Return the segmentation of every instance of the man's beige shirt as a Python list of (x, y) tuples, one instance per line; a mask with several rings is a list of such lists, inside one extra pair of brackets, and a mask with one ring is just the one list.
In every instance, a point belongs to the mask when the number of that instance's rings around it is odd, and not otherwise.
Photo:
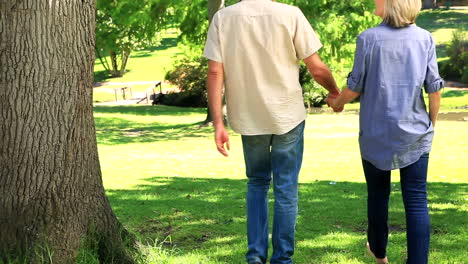
[(301, 87), (299, 81), (299, 61), (317, 52), (323, 46), (307, 20), (299, 8), (288, 5), (267, 0), (243, 0), (241, 2), (218, 11), (214, 17), (208, 33), (208, 37), (204, 52), (204, 58), (222, 63), (224, 67), (226, 102), (229, 122), (233, 130), (243, 135), (284, 134), (288, 132), (304, 120), (306, 116)]

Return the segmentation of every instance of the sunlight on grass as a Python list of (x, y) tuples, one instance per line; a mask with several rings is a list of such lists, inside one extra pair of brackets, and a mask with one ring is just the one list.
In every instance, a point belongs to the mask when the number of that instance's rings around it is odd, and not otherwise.
[(445, 44), (451, 39), (452, 33), (456, 29), (468, 25), (468, 10), (424, 10), (419, 16), (416, 22), (417, 25), (431, 32), (433, 35), (437, 45)]
[[(211, 127), (198, 128), (205, 117), (205, 109), (182, 108), (159, 106), (139, 106), (105, 107), (95, 107), (97, 134), (104, 183), (114, 211), (122, 223), (144, 241), (161, 241), (157, 243), (145, 242), (145, 263), (243, 263), (246, 243), (245, 232), (245, 170), (240, 137), (231, 132), (231, 157), (226, 158), (217, 153), (213, 140), (213, 131)], [(297, 251), (295, 258), (297, 263), (369, 263), (369, 259), (364, 250), (366, 223), (366, 192), (357, 139), (358, 127), (358, 116), (354, 114), (334, 114), (310, 115), (306, 121), (304, 162), (300, 177), (300, 211), (297, 228)], [(468, 239), (466, 217), (468, 210), (468, 185), (466, 155), (461, 147), (468, 145), (466, 134), (468, 122), (439, 121), (430, 160), (429, 182), (429, 202), (433, 228), (431, 255), (431, 263), (442, 263), (446, 260), (456, 263), (464, 259), (463, 241)], [(391, 232), (389, 254), (394, 263), (402, 263), (405, 258), (404, 211), (402, 203), (398, 172), (394, 171), (389, 220)], [(270, 202), (274, 198), (270, 192)]]
[[(123, 77), (113, 78), (106, 78), (98, 77), (99, 81), (123, 82), (144, 81), (164, 80), (165, 72), (170, 69), (177, 58), (185, 52), (182, 47), (177, 46), (178, 42), (177, 38), (178, 36), (178, 31), (170, 30), (161, 34), (161, 44), (157, 46), (148, 49), (132, 52), (127, 65), (127, 72)], [(96, 59), (94, 72), (103, 74), (104, 68), (99, 59)]]

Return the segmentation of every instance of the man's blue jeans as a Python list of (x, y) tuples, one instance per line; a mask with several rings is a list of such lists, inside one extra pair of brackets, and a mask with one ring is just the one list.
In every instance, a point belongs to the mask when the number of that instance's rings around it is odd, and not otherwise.
[(305, 122), (303, 122), (287, 133), (282, 135), (268, 135), (242, 136), (243, 147), (246, 166), (246, 173), (248, 178), (247, 201), (247, 223), (248, 251), (245, 257), (249, 263), (266, 263), (268, 255), (268, 237), (269, 233), (268, 220), (268, 192), (273, 174), (274, 193), (275, 197), (273, 226), (272, 235), (273, 253), (270, 264), (280, 264), (293, 263), (292, 256), (294, 252), (296, 219), (298, 211), (298, 175), (302, 164), (304, 139), (303, 135)]
[[(428, 163), (429, 155), (425, 153), (417, 162), (404, 168), (400, 169), (401, 181), (401, 186), (406, 215), (408, 264), (424, 264), (428, 263), (428, 259), (430, 235), (430, 223), (427, 202), (427, 190), (426, 192)], [(363, 160), (364, 171), (367, 183), (368, 197), (368, 241), (372, 251), (378, 259), (386, 257), (386, 249), (388, 238), (388, 207), (391, 183), (390, 178), (391, 171), (384, 171), (380, 170), (367, 161)]]

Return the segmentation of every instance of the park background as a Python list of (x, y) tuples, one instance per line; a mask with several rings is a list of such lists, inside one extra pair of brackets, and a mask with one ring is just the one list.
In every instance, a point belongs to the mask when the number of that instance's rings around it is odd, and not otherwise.
[[(125, 75), (112, 78), (98, 58), (95, 68), (94, 111), (104, 184), (114, 212), (126, 228), (138, 235), (143, 244), (141, 254), (142, 263), (242, 263), (246, 247), (244, 198), (246, 189), (245, 170), (239, 136), (231, 132), (231, 150), (229, 158), (224, 158), (217, 152), (213, 142), (213, 128), (203, 125), (206, 115), (206, 108), (183, 107), (160, 105), (133, 105), (155, 81), (162, 81), (163, 93), (191, 93), (203, 97), (204, 82), (206, 67), (200, 57), (208, 24), (207, 19), (206, 1), (192, 1), (182, 11), (172, 6), (165, 10), (170, 14), (160, 26), (160, 32), (152, 37), (156, 44), (132, 50)], [(300, 176), (300, 211), (297, 227), (297, 247), (295, 257), (296, 263), (372, 263), (364, 249), (366, 238), (366, 190), (357, 140), (359, 103), (353, 103), (342, 114), (334, 114), (324, 108), (312, 108), (306, 122), (304, 163)], [(468, 167), (466, 160), (468, 122), (468, 92), (460, 77), (447, 76), (449, 86), (443, 90), (442, 107), (430, 160), (429, 179), (429, 202), (432, 225), (430, 263), (465, 263), (468, 240), (467, 216), (468, 206)], [(378, 19), (372, 15), (372, 1), (357, 1), (350, 7), (347, 1), (317, 1), (321, 5), (296, 0), (324, 43), (324, 48), (319, 53), (331, 68), (341, 88), (351, 67), (356, 35), (367, 28), (378, 24)], [(468, 22), (468, 10), (442, 7), (423, 11), (416, 23), (431, 32), (436, 40), (440, 67), (451, 60), (447, 51), (455, 38), (461, 38), (466, 48), (466, 26)], [(404, 263), (406, 246), (404, 212), (401, 196), (398, 171), (394, 171), (392, 177), (392, 190), (389, 221), (390, 233), (388, 256), (392, 263)], [(305, 83), (307, 105), (312, 106), (323, 99), (325, 93), (308, 78)], [(116, 102), (114, 88), (132, 86), (134, 100), (122, 100), (120, 91)], [(94, 252), (82, 251), (79, 260), (82, 264), (95, 260)], [(178, 70), (172, 80), (191, 78), (179, 86), (168, 81), (168, 72), (173, 72)], [(167, 103), (178, 105), (175, 99)]]
[[(231, 132), (231, 156), (225, 159), (216, 151), (206, 106), (206, 61), (201, 55), (210, 18), (221, 6), (235, 4), (234, 0), (194, 0), (189, 2), (177, 0), (104, 0), (90, 1), (85, 0), (56, 5), (59, 1), (25, 2), (8, 2), (8, 10), (2, 6), (2, 44), (18, 42), (18, 46), (6, 44), (6, 54), (22, 58), (17, 60), (2, 60), (2, 71), (15, 76), (9, 79), (2, 77), (6, 89), (0, 91), (3, 118), (0, 131), (4, 138), (0, 146), (2, 162), (2, 194), (14, 200), (3, 199), (0, 235), (0, 263), (30, 263), (25, 258), (35, 258), (37, 263), (122, 263), (167, 263), (243, 263), (246, 248), (245, 227), (245, 199), (246, 183), (240, 136)], [(323, 107), (325, 91), (313, 82), (302, 65), (300, 79), (304, 93), (304, 103), (309, 111), (305, 133), (306, 149), (300, 179), (300, 215), (298, 219), (296, 263), (371, 263), (372, 259), (365, 253), (366, 229), (366, 191), (357, 141), (359, 101), (349, 105), (344, 113), (336, 114)], [(468, 167), (466, 163), (468, 100), (467, 4), (465, 0), (449, 1), (423, 0), (425, 8), (416, 23), (431, 32), (436, 40), (441, 74), (448, 81), (443, 93), (442, 107), (430, 160), (429, 181), (429, 203), (432, 222), (431, 263), (465, 263), (467, 249)], [(325, 45), (319, 54), (334, 73), (339, 86), (343, 87), (353, 62), (356, 35), (380, 22), (373, 14), (373, 0), (340, 1), (336, 0), (285, 0), (279, 1), (300, 6)], [(392, 263), (405, 263), (405, 222), (398, 175), (396, 170), (393, 175), (390, 215), (390, 239), (388, 255)], [(2, 255), (9, 241), (19, 250), (21, 238), (27, 242), (25, 256)], [(93, 109), (96, 132), (91, 114), (90, 89), (93, 53), (97, 57), (94, 70)], [(99, 169), (102, 169), (105, 191), (112, 207), (111, 211), (103, 194)], [(99, 148), (100, 167), (96, 154), (94, 134)], [(96, 45), (94, 49), (94, 13), (96, 17)], [(12, 100), (12, 93), (28, 100)], [(43, 171), (44, 164), (55, 172)], [(72, 47), (85, 53), (72, 53)], [(53, 63), (39, 62), (61, 62), (62, 68)], [(159, 104), (150, 105), (153, 98)], [(114, 212), (122, 226), (115, 221)], [(40, 59), (28, 61), (29, 57)]]

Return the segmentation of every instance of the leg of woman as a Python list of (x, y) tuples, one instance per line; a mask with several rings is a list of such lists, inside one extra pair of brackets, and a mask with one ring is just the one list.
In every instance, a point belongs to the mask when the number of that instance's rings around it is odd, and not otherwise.
[(417, 162), (400, 170), (401, 176), (401, 185), (406, 214), (407, 236), (408, 258), (407, 264), (424, 264), (428, 263), (428, 258), (430, 235), (430, 223), (427, 202), (427, 193), (426, 189), (427, 183), (427, 174), (429, 154), (424, 154)]
[(367, 202), (368, 212), (368, 240), (372, 253), (374, 253), (375, 257), (379, 259), (384, 259), (386, 256), (386, 248), (388, 240), (388, 227), (387, 223), (388, 217), (388, 207), (390, 191), (390, 187), (391, 171), (384, 171), (380, 170), (366, 160), (363, 160), (363, 166), (367, 184), (368, 198)]

